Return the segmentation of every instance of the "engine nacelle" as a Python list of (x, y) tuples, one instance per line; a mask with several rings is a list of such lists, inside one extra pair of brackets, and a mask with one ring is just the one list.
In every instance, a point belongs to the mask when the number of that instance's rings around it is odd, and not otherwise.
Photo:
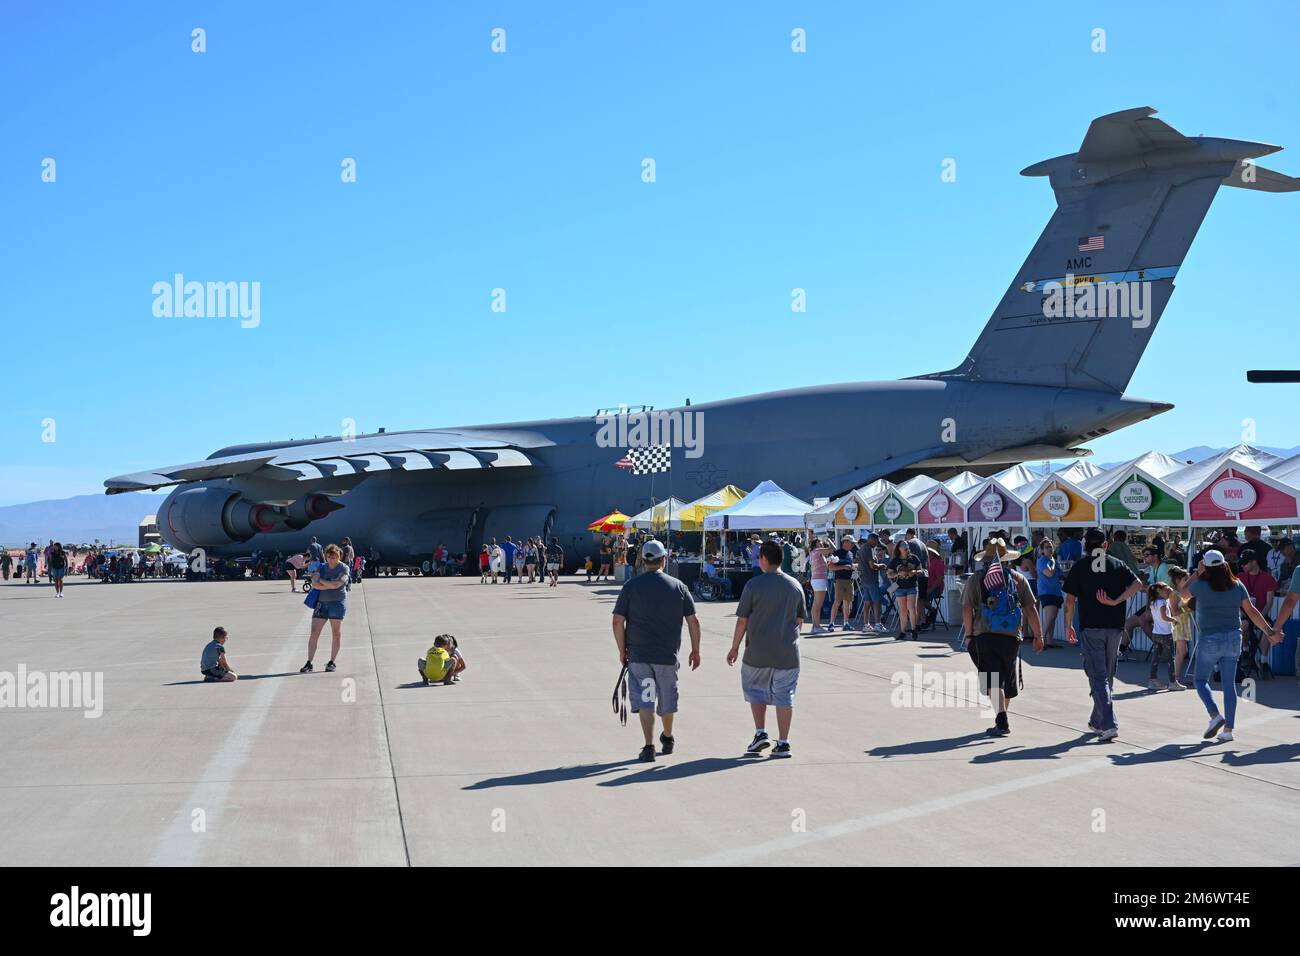
[[(299, 528), (334, 509), (315, 506), (319, 514), (312, 514), (300, 525), (293, 525), (290, 511), (284, 508), (250, 500), (225, 485), (194, 485), (177, 489), (168, 497), (160, 511), (159, 526), (164, 539), (174, 546), (188, 551), (196, 547), (213, 548), (244, 541), (258, 534), (281, 532)], [(342, 507), (326, 498), (328, 504)]]
[(309, 493), (291, 504), (287, 510), (286, 522), (288, 527), (295, 530), (300, 530), (312, 522), (324, 517), (330, 513), (343, 507), (341, 503), (337, 502), (322, 494), (316, 493)]

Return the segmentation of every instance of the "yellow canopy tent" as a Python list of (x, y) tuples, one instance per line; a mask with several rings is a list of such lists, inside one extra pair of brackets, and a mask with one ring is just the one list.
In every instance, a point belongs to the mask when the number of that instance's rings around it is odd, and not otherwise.
[(686, 504), (682, 509), (680, 515), (674, 514), (674, 523), (680, 516), (681, 530), (702, 531), (704, 518), (709, 514), (729, 507), (744, 498), (747, 493), (733, 485), (727, 485), (722, 488)]

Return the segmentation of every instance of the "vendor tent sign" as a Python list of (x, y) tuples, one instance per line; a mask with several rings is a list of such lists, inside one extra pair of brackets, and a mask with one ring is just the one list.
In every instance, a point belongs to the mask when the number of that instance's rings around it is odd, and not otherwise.
[(917, 509), (919, 525), (926, 526), (952, 525), (964, 523), (964, 508), (956, 496), (941, 484), (923, 498)]
[(1294, 489), (1246, 467), (1238, 465), (1228, 467), (1204, 480), (1199, 488), (1191, 491), (1188, 506), (1189, 518), (1195, 522), (1213, 523), (1225, 521), (1266, 524), (1272, 522), (1297, 520), (1300, 516), (1300, 502)]
[(1024, 506), (1014, 493), (993, 478), (970, 490), (963, 497), (967, 503), (965, 507), (966, 523), (970, 525), (1015, 524), (1023, 524), (1025, 516)]
[(1057, 475), (1050, 478), (1035, 491), (1027, 503), (1027, 508), (1030, 522), (1034, 524), (1081, 525), (1091, 525), (1097, 523), (1097, 502), (1074, 483)]
[(884, 528), (908, 526), (917, 524), (917, 517), (915, 509), (905, 500), (897, 490), (891, 490), (871, 509), (871, 526)]

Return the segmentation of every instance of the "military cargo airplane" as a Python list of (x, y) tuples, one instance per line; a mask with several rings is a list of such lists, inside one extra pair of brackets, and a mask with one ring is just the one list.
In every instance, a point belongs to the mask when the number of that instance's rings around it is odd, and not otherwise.
[[(1142, 107), (1098, 117), (1092, 122), (1077, 152), (1033, 164), (1021, 172), (1030, 177), (1047, 177), (1058, 206), (967, 356), (956, 368), (893, 382), (851, 383), (774, 392), (643, 414), (670, 425), (698, 421), (701, 430), (693, 447), (669, 440), (665, 461), (671, 465), (672, 494), (688, 500), (730, 482), (746, 489), (767, 478), (807, 500), (920, 470), (991, 470), (1022, 461), (1079, 456), (1082, 443), (1162, 413), (1173, 406), (1123, 394), (1174, 289), (1175, 276), (1220, 185), (1277, 193), (1300, 190), (1300, 180), (1262, 168), (1249, 161), (1281, 147), (1222, 138), (1185, 137)], [(628, 466), (630, 450), (604, 440), (607, 425), (595, 416), (230, 446), (204, 460), (106, 480), (107, 494), (175, 486), (157, 516), (166, 543), (189, 551), (201, 547), (215, 554), (302, 550), (312, 537), (336, 541), (349, 535), (364, 551), (373, 545), (386, 562), (419, 563), (440, 543), (471, 553), (494, 537), (554, 535), (570, 553), (590, 552), (587, 522), (617, 505), (625, 510), (648, 506), (656, 476)], [(657, 475), (658, 496), (669, 492), (668, 475)], [(1124, 315), (1095, 307), (1109, 299)]]

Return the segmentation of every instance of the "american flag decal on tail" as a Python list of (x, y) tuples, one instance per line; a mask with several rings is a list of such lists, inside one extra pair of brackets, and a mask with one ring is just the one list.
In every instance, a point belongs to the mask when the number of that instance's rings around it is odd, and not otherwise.
[(1103, 235), (1087, 236), (1079, 238), (1077, 247), (1079, 252), (1093, 252), (1105, 250), (1105, 240)]

